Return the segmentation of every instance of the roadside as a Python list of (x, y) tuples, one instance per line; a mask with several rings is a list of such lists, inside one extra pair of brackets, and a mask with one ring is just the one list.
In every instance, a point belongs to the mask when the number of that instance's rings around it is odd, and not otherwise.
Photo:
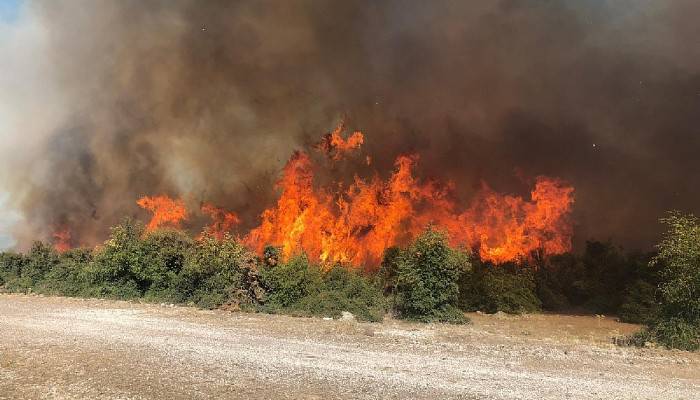
[(603, 318), (579, 316), (541, 315), (512, 316), (471, 314), (472, 325), (416, 324), (392, 320), (379, 324), (216, 311), (125, 302), (0, 294), (0, 399), (45, 398), (75, 399), (298, 398), (397, 398), (554, 399), (694, 399), (700, 391), (700, 354), (658, 349), (621, 348), (610, 344), (610, 337), (633, 332), (637, 327)]

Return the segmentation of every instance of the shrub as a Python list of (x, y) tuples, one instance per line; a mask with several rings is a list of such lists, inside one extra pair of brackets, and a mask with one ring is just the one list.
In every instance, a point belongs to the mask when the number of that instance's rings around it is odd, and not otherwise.
[(273, 263), (267, 262), (261, 273), (261, 280), (268, 292), (264, 310), (303, 316), (324, 316), (337, 318), (345, 311), (352, 313), (358, 320), (381, 321), (384, 313), (384, 302), (379, 289), (367, 278), (340, 265), (336, 265), (327, 271), (323, 271), (319, 266), (311, 263), (305, 255), (293, 256), (287, 263), (279, 263), (275, 257)]
[(226, 236), (220, 240), (212, 236), (206, 236), (197, 241), (188, 254), (178, 279), (177, 292), (181, 297), (180, 301), (190, 301), (203, 308), (214, 308), (228, 302), (234, 302), (238, 306), (264, 301), (264, 294), (258, 283), (258, 267), (255, 255), (230, 236)]
[(21, 271), (26, 261), (26, 257), (21, 254), (6, 252), (2, 252), (0, 255), (0, 287), (4, 288), (5, 290), (12, 291), (20, 290), (20, 287), (26, 286), (20, 283), (21, 277)]
[(700, 324), (700, 228), (695, 217), (691, 215), (686, 216), (676, 213), (672, 213), (661, 221), (667, 225), (668, 230), (659, 246), (659, 254), (653, 259), (653, 264), (661, 266), (659, 273), (660, 277), (659, 291), (662, 304), (662, 318), (682, 320), (695, 325)]
[(59, 261), (59, 255), (51, 246), (42, 242), (35, 242), (32, 246), (21, 269), (21, 279), (32, 287), (38, 284), (44, 277)]
[(671, 317), (661, 319), (653, 324), (649, 329), (652, 336), (659, 343), (669, 348), (674, 348), (689, 351), (697, 351), (700, 347), (700, 328), (696, 323), (692, 323), (680, 318)]
[(461, 306), (465, 309), (471, 311), (483, 311), (488, 313), (503, 312), (515, 314), (540, 310), (541, 303), (535, 292), (536, 286), (532, 271), (526, 267), (509, 264), (497, 266), (491, 264), (477, 263), (471, 273), (465, 276), (461, 283)]
[(639, 279), (628, 286), (625, 292), (622, 305), (619, 310), (618, 315), (622, 322), (648, 324), (658, 319), (660, 308), (657, 298), (657, 287), (643, 280)]
[(345, 311), (352, 313), (358, 320), (373, 321), (382, 321), (385, 310), (384, 300), (379, 289), (371, 283), (371, 281), (355, 271), (342, 266), (337, 265), (322, 274), (323, 283), (320, 290), (305, 297), (298, 302), (296, 308), (300, 311), (304, 311), (311, 315), (327, 316), (337, 318)]
[(60, 255), (59, 261), (45, 276), (38, 286), (38, 291), (48, 294), (70, 296), (78, 296), (85, 295), (90, 292), (90, 287), (91, 283), (87, 268), (92, 260), (92, 251), (88, 249), (72, 249)]
[(299, 302), (305, 297), (312, 295), (317, 295), (321, 288), (323, 280), (321, 270), (317, 265), (311, 264), (305, 254), (292, 256), (289, 261), (270, 266), (261, 271), (261, 280), (268, 292), (268, 296), (266, 302), (267, 306), (273, 309), (278, 308), (278, 309), (291, 307)]
[[(647, 291), (639, 292), (640, 281), (655, 287), (657, 282), (654, 271), (647, 266), (651, 255), (639, 253), (626, 254), (618, 247), (609, 242), (588, 241), (583, 256), (578, 256), (570, 253), (548, 257), (541, 261), (535, 273), (536, 291), (544, 309), (556, 311), (579, 311), (593, 313), (616, 313), (627, 312), (632, 308), (640, 306), (634, 302), (653, 303), (653, 298), (640, 298), (639, 296), (651, 294)], [(621, 309), (625, 304), (625, 312)]]
[(179, 274), (185, 263), (185, 259), (193, 244), (192, 239), (184, 232), (178, 229), (166, 228), (147, 233), (140, 242), (142, 258), (139, 262), (131, 267), (131, 272), (141, 291), (147, 299), (162, 301), (182, 301), (181, 297), (177, 292), (175, 287)]
[(396, 291), (395, 307), (401, 318), (424, 321), (465, 322), (466, 318), (456, 307), (459, 296), (459, 287), (458, 282), (462, 274), (470, 268), (469, 258), (466, 253), (452, 249), (447, 243), (447, 239), (445, 234), (429, 228), (422, 234), (407, 248), (403, 250), (395, 257)]
[(631, 337), (631, 342), (638, 345), (646, 341), (654, 341), (670, 348), (693, 351), (700, 349), (700, 226), (695, 216), (672, 212), (660, 221), (668, 227), (658, 247), (658, 255), (652, 259), (650, 266), (658, 268), (659, 285), (657, 294), (660, 304), (654, 318), (649, 318), (645, 329)]
[(87, 273), (91, 282), (90, 295), (96, 297), (133, 298), (140, 297), (143, 293), (134, 274), (140, 267), (144, 259), (143, 248), (141, 238), (144, 232), (143, 223), (127, 218), (120, 224), (112, 228), (110, 238), (105, 242), (103, 247), (96, 252), (94, 260), (87, 268)]

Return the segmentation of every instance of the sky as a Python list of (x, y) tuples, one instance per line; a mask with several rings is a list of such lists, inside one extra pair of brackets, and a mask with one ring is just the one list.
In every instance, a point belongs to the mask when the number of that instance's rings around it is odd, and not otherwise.
[(0, 0), (0, 20), (6, 23), (10, 23), (17, 20), (19, 17), (22, 0)]

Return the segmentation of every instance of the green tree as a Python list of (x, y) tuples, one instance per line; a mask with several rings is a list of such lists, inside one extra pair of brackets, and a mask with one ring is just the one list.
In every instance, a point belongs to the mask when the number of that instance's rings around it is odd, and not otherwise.
[(395, 257), (396, 263), (396, 301), (395, 306), (401, 318), (425, 321), (463, 322), (466, 320), (462, 312), (456, 307), (459, 296), (459, 280), (462, 274), (471, 268), (470, 261), (467, 253), (453, 249), (448, 244), (446, 234), (429, 228), (407, 248), (403, 250)]
[(659, 266), (659, 288), (660, 308), (658, 318), (648, 324), (648, 330), (641, 334), (642, 338), (646, 335), (668, 347), (690, 350), (697, 350), (700, 346), (700, 226), (696, 217), (691, 214), (685, 215), (678, 212), (670, 212), (667, 217), (660, 219), (667, 229), (658, 247), (658, 254), (652, 261), (652, 266)]
[(258, 285), (258, 268), (256, 256), (236, 240), (227, 234), (222, 240), (212, 236), (205, 236), (196, 241), (186, 258), (185, 264), (180, 273), (180, 279), (178, 285), (178, 293), (185, 299), (205, 308), (215, 308), (227, 302), (235, 302), (241, 305), (264, 301), (264, 292)]

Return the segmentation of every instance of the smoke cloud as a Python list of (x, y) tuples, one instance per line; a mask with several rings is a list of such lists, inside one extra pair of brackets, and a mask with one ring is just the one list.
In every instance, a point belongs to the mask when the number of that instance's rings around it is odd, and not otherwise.
[[(485, 180), (496, 190), (522, 194), (537, 175), (562, 177), (576, 188), (575, 237), (579, 243), (587, 238), (612, 238), (629, 247), (649, 248), (659, 231), (655, 220), (669, 208), (700, 212), (700, 190), (694, 174), (700, 167), (700, 90), (699, 3), (695, 1), (536, 2), (509, 0), (488, 2), (420, 1), (268, 1), (122, 0), (26, 2), (17, 21), (0, 25), (0, 190), (7, 193), (6, 209), (20, 212), (22, 219), (11, 230), (20, 248), (34, 239), (47, 239), (58, 227), (69, 227), (77, 244), (94, 244), (106, 238), (107, 228), (126, 215), (144, 216), (134, 201), (143, 195), (164, 194), (182, 197), (194, 207), (205, 200), (239, 212), (246, 227), (254, 226), (258, 213), (274, 199), (273, 182), (292, 150), (308, 146), (343, 119), (349, 128), (365, 132), (364, 152), (373, 156), (373, 168), (388, 172), (396, 154), (418, 152), (420, 175), (454, 181), (465, 204)], [(349, 175), (360, 167), (329, 171)]]

